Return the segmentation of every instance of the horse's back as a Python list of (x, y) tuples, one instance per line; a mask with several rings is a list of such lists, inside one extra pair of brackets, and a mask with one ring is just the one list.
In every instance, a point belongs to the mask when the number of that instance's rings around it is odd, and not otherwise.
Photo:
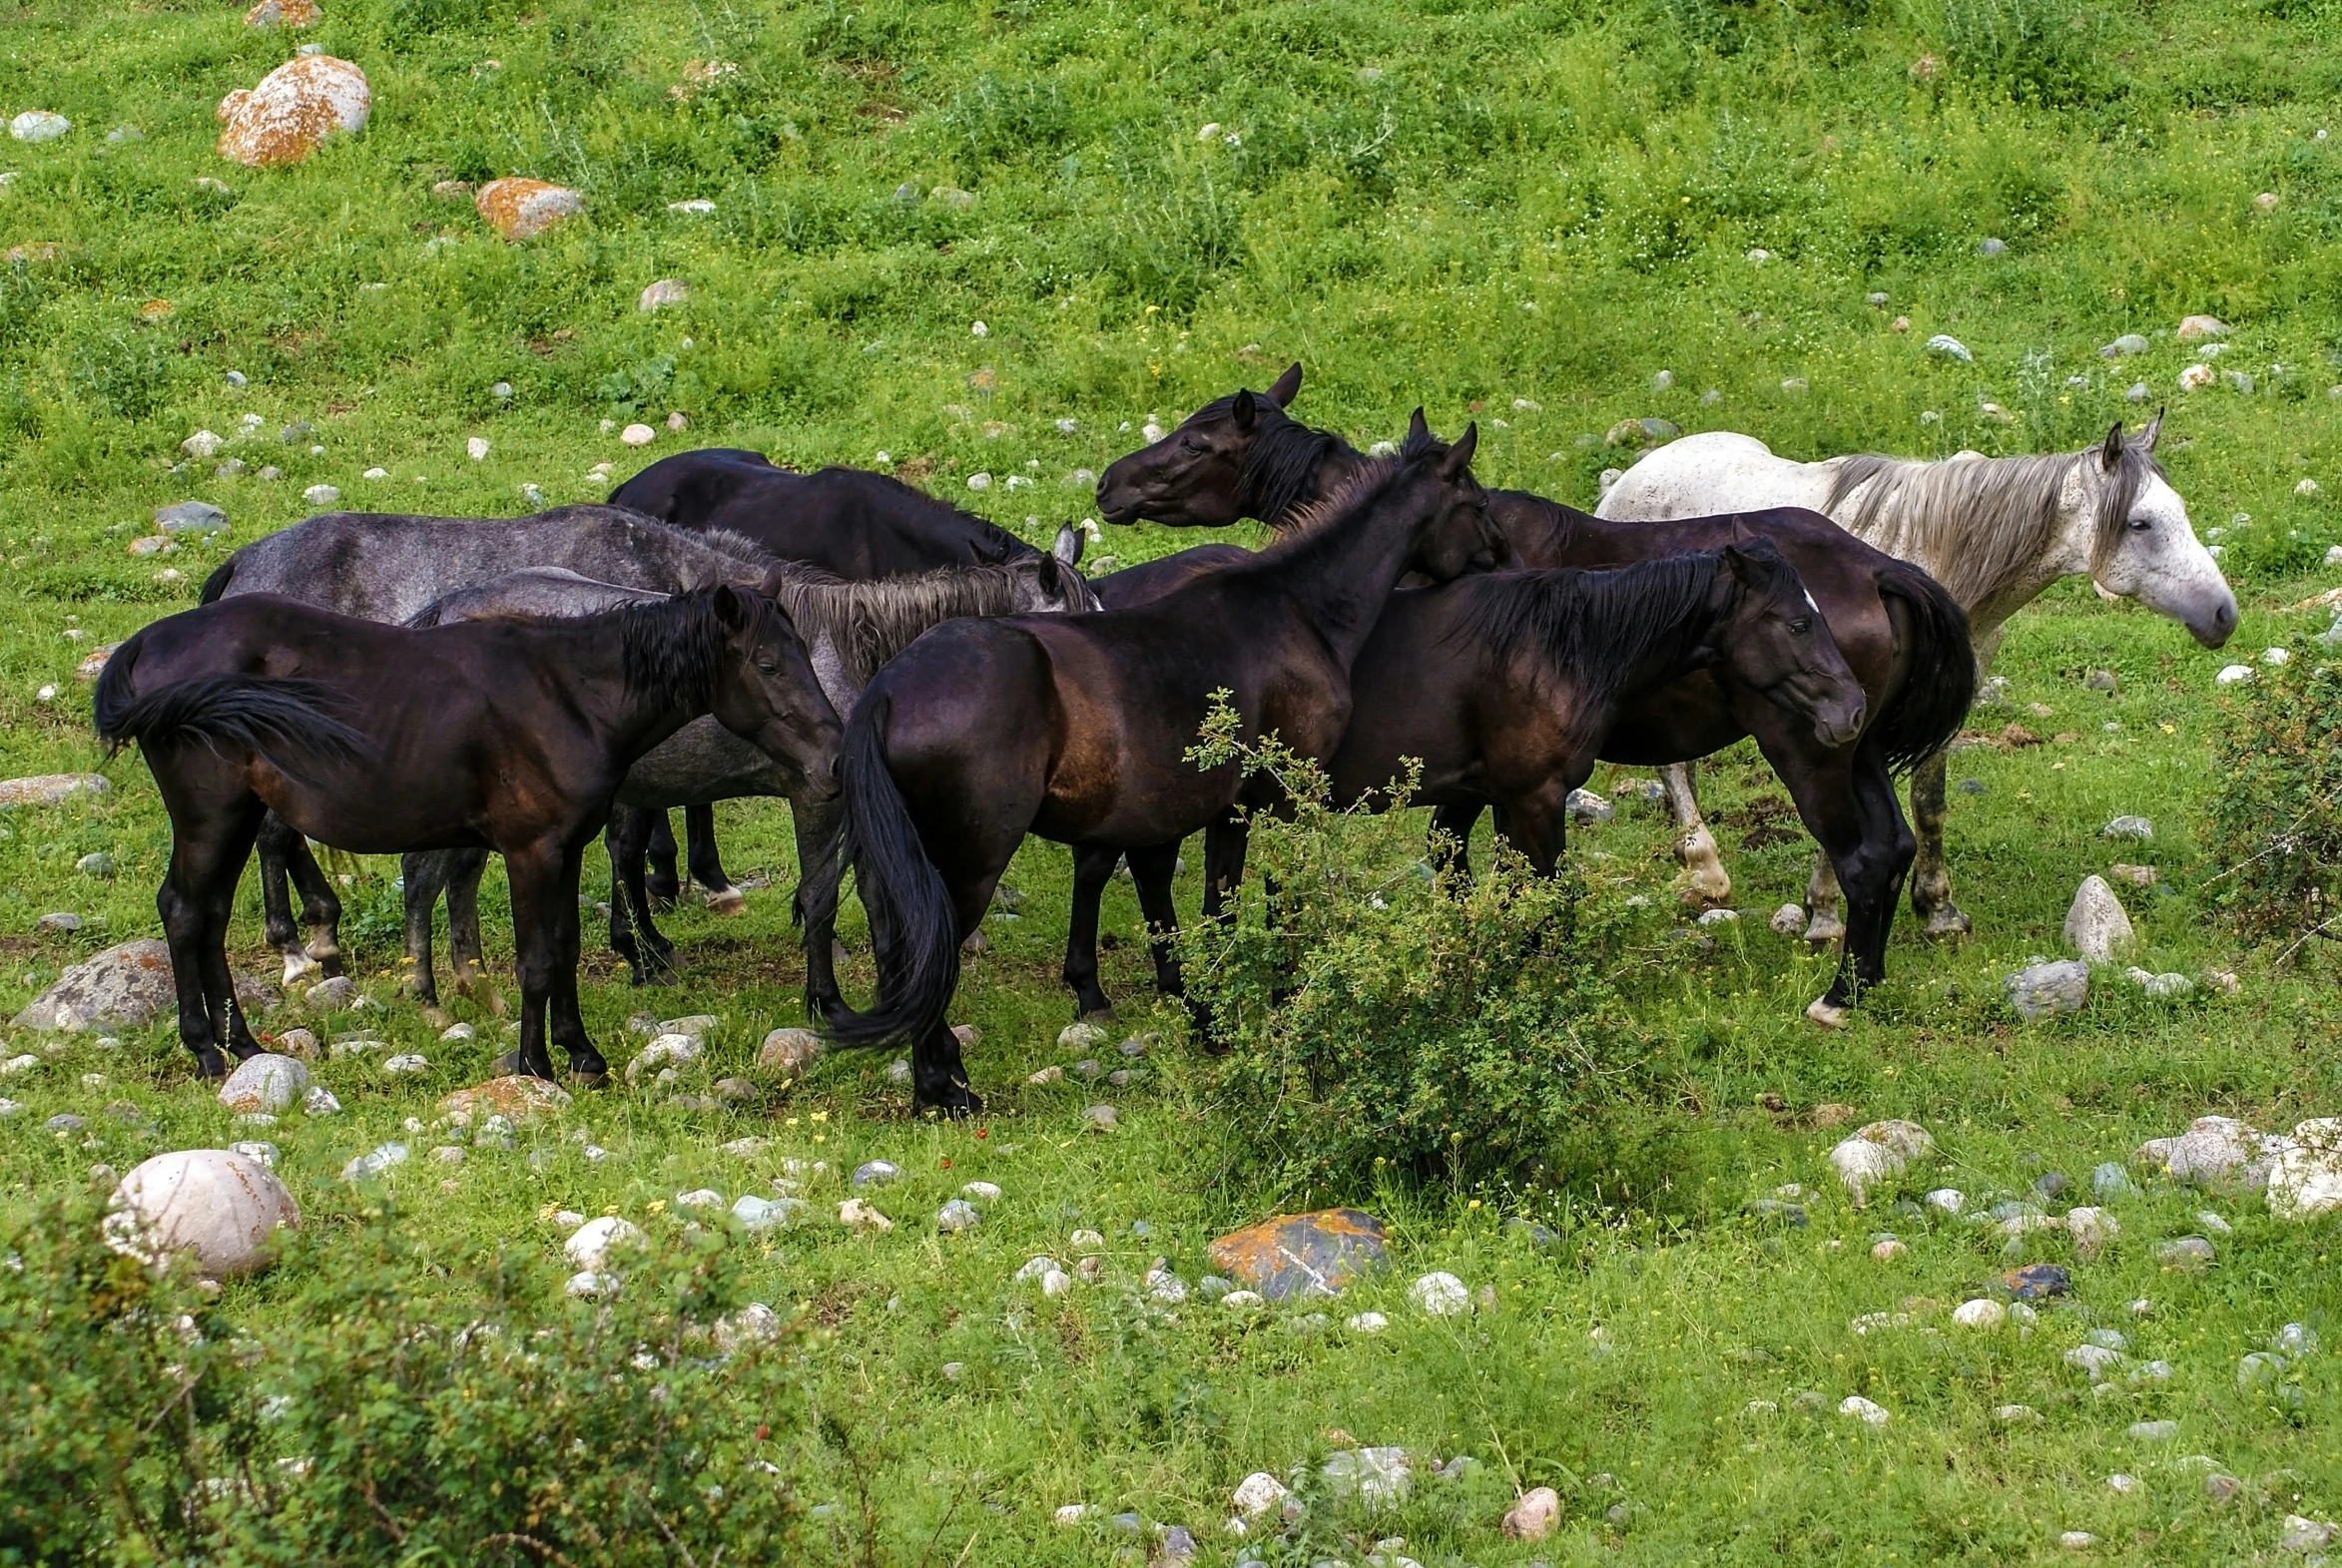
[(1595, 516), (1611, 520), (1660, 520), (1784, 506), (1818, 507), (1830, 485), (1826, 465), (1801, 463), (1774, 455), (1762, 441), (1740, 433), (1717, 431), (1688, 435), (1657, 448), (1627, 470), (1596, 505)]

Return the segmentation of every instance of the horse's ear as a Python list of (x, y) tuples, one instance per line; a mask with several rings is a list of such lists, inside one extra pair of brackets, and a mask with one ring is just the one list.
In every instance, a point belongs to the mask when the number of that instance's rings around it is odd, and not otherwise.
[(1247, 389), (1240, 389), (1232, 401), (1231, 412), (1234, 424), (1239, 432), (1249, 434), (1257, 422), (1257, 408), (1254, 393)]
[(2141, 432), (2139, 443), (2150, 455), (2155, 447), (2165, 408), (2159, 407), (2154, 417)]
[(1043, 553), (1036, 562), (1036, 580), (1043, 593), (1054, 595), (1060, 591), (1060, 563), (1054, 553)]
[(2119, 466), (2123, 453), (2122, 423), (2118, 420), (2113, 423), (2101, 448), (2101, 467), (2110, 472)]
[(1055, 562), (1067, 567), (1078, 566), (1086, 543), (1086, 536), (1083, 531), (1069, 524), (1061, 525), (1049, 554)]
[(1292, 399), (1299, 391), (1303, 378), (1303, 366), (1297, 360), (1282, 373), (1265, 394), (1267, 399), (1281, 408), (1288, 407)]
[(720, 623), (731, 633), (738, 633), (746, 627), (750, 619), (748, 607), (734, 587), (728, 584), (717, 587), (712, 598), (712, 605)]
[(1422, 406), (1418, 405), (1412, 413), (1409, 428), (1408, 445), (1431, 439), (1432, 435)]
[[(1440, 472), (1445, 482), (1456, 483), (1466, 477), (1477, 440), (1476, 421), (1467, 425), (1465, 430), (1450, 448), (1441, 461)], [(1417, 415), (1417, 423), (1421, 425), (1421, 409)]]

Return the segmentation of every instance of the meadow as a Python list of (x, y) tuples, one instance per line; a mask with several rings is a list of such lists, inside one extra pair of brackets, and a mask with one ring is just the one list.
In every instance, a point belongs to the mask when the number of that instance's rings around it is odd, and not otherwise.
[[(827, 1161), (811, 1224), (733, 1241), (743, 1291), (796, 1317), (789, 1401), (769, 1418), (798, 1561), (1084, 1564), (1162, 1552), (1150, 1524), (1192, 1529), (1204, 1563), (2249, 1562), (2286, 1550), (2287, 1517), (2342, 1518), (2342, 1237), (2133, 1172), (2116, 1244), (2084, 1260), (2060, 1232), (2014, 1238), (1894, 1200), (1950, 1186), (1981, 1208), (2222, 1112), (2274, 1130), (2342, 1109), (2332, 945), (2238, 935), (2212, 903), (2224, 867), (2203, 850), (2221, 666), (2326, 630), (2342, 510), (2342, 11), (2330, 0), (1641, 0), (1542, 3), (650, 4), (645, 0), (334, 0), (299, 34), (246, 27), (225, 0), (0, 0), (0, 117), (53, 110), (73, 131), (0, 153), (0, 773), (109, 772), (109, 793), (0, 815), (0, 1008), (12, 1014), (76, 958), (156, 930), (170, 824), (136, 756), (103, 762), (78, 662), (194, 597), (228, 549), (307, 516), (316, 484), (349, 507), (491, 517), (601, 497), (644, 462), (696, 443), (890, 469), (1039, 543), (1090, 514), (1093, 473), (1209, 398), (1305, 364), (1297, 416), (1367, 442), (1480, 422), (1479, 478), (1591, 506), (1620, 420), (1752, 432), (1789, 455), (2071, 450), (2168, 405), (2158, 454), (2237, 590), (2243, 624), (2226, 651), (2068, 581), (2011, 624), (1987, 731), (2022, 723), (2046, 745), (1958, 752), (1947, 844), (1973, 940), (1937, 948), (1899, 921), (1887, 980), (1835, 1034), (1803, 1021), (1828, 963), (1764, 924), (1804, 887), (1810, 849), (1748, 747), (1702, 771), (1742, 917), (1704, 950), (1680, 936), (1665, 818), (1631, 798), (1571, 843), (1626, 938), (1617, 976), (1637, 1041), (1633, 1081), (1518, 1179), (1317, 1192), (1386, 1220), (1396, 1264), (1331, 1311), (1161, 1307), (1139, 1285), (1156, 1257), (1195, 1284), (1211, 1238), (1272, 1211), (1229, 1154), (1245, 1113), (1149, 988), (1128, 882), (1108, 893), (1106, 983), (1147, 1052), (1124, 1087), (1026, 1079), (1101, 1049), (1060, 1047), (1067, 853), (1028, 842), (959, 990), (981, 1120), (914, 1119), (883, 1054), (834, 1054), (749, 1107), (699, 1112), (620, 1086), (453, 1167), (422, 1158), (438, 1097), (484, 1077), (501, 1035), (450, 1045), (399, 995), (396, 865), (346, 866), (344, 938), (377, 1035), (433, 1064), (405, 1079), (348, 1058), (316, 1066), (346, 1109), (274, 1129), (309, 1244), (208, 1307), (264, 1342), (334, 1344), (321, 1291), (340, 1257), (399, 1269), (383, 1286), (462, 1315), (491, 1299), (552, 1322), (598, 1310), (560, 1296), (560, 1212), (621, 1215), (670, 1237), (678, 1192), (767, 1193), (784, 1160)], [(5, 1086), (0, 1211), (11, 1226), (157, 1151), (242, 1137), (164, 1024), (65, 1048)], [(729, 869), (770, 879), (738, 919), (686, 905), (666, 922), (689, 966), (672, 988), (635, 990), (588, 925), (585, 1018), (615, 1062), (631, 1016), (717, 1015), (709, 1073), (747, 1073), (767, 1029), (801, 1022), (785, 807), (720, 807)], [(2144, 969), (2240, 979), (2157, 1000), (2107, 972), (2079, 1015), (2022, 1025), (2000, 981), (2049, 955), (2077, 880), (2135, 858), (2160, 880), (2122, 889)], [(213, 105), (291, 57), (297, 40), (366, 71), (372, 121), (294, 168), (250, 171), (216, 156)], [(1417, 1455), (1412, 1495), (1386, 1511), (1318, 1497), (1295, 1536), (1227, 1533), (1230, 1488), (1253, 1470), (1288, 1476), (1353, 1439)], [(1824, 1163), (1838, 1111), (1921, 1122), (1941, 1151), (1861, 1210)], [(515, 174), (582, 192), (582, 217), (514, 246), (443, 188)], [(2028, 1262), (2068, 1265), (2074, 1294), (2026, 1332), (1956, 1328), (1949, 1309)], [(2170, 1375), (2094, 1386), (2063, 1354), (2107, 1327)], [(226, 535), (134, 554), (155, 508), (196, 498), (228, 512)], [(883, 1158), (885, 1235), (829, 1223), (845, 1170)], [(1101, 1277), (1054, 1298), (1012, 1275), (1094, 1230)], [(2237, 1373), (2287, 1322), (2325, 1335), (2282, 1393)], [(2228, 323), (2213, 385), (2182, 392), (2182, 315)], [(1518, 1489), (1556, 1488), (1561, 1524), (1533, 1545), (1495, 1528)], [(1433, 1269), (1492, 1294), (1468, 1314), (1427, 1315), (1406, 1288)], [(1139, 562), (1207, 536), (1106, 527), (1090, 553)], [(1003, 1190), (970, 1232), (937, 1234), (936, 1208), (975, 1179)], [(272, 972), (249, 879), (231, 953)], [(417, 1158), (356, 1185), (344, 1164), (394, 1138)], [(2165, 1270), (2156, 1243), (2210, 1235), (2209, 1269)], [(482, 899), (493, 957), (510, 958), (496, 871)], [(850, 990), (868, 995), (868, 945), (849, 902)], [(2123, 812), (2153, 819), (2149, 846), (2099, 836)], [(1751, 1212), (1793, 1183), (1804, 1225)], [(637, 307), (658, 278), (688, 285), (681, 303)], [(1853, 1393), (1890, 1412), (1883, 1426), (1837, 1413)], [(231, 438), (214, 459), (182, 453), (199, 428)], [(169, 1555), (126, 1536), (102, 1560)]]

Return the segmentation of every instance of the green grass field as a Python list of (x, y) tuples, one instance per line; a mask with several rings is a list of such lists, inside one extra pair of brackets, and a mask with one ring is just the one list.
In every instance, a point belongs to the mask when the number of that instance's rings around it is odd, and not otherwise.
[[(1066, 852), (1029, 843), (1008, 876), (1028, 897), (961, 984), (981, 1123), (914, 1121), (881, 1056), (836, 1057), (751, 1111), (687, 1114), (623, 1088), (587, 1099), (511, 1153), (435, 1167), (399, 1125), (484, 1073), (498, 1036), (450, 1047), (396, 993), (396, 866), (366, 861), (344, 891), (355, 975), (391, 1008), (377, 1033), (434, 1061), (415, 1081), (322, 1063), (347, 1113), (274, 1131), (312, 1232), (376, 1201), (337, 1179), (347, 1159), (396, 1136), (419, 1155), (385, 1182), (433, 1266), (418, 1292), (475, 1292), (499, 1246), (558, 1261), (558, 1209), (657, 1223), (678, 1191), (764, 1192), (784, 1157), (900, 1164), (884, 1237), (822, 1222), (757, 1243), (756, 1294), (809, 1314), (807, 1378), (854, 1432), (853, 1453), (806, 1438), (807, 1505), (871, 1490), (870, 1527), (808, 1521), (809, 1559), (945, 1564), (1103, 1563), (1139, 1544), (1100, 1521), (1122, 1509), (1195, 1530), (1206, 1563), (1416, 1559), (1424, 1564), (2274, 1561), (2287, 1514), (2342, 1517), (2342, 1370), (2302, 1359), (2297, 1407), (2237, 1385), (2237, 1359), (2295, 1321), (2342, 1347), (2338, 1232), (2158, 1183), (2114, 1207), (2124, 1231), (2104, 1255), (1845, 1201), (1813, 1106), (1921, 1121), (1943, 1149), (1908, 1185), (2000, 1199), (2222, 1111), (2273, 1129), (2342, 1110), (2331, 949), (2242, 946), (2211, 918), (2200, 849), (2215, 669), (2324, 623), (2286, 608), (2342, 579), (2342, 9), (2331, 0), (1636, 0), (1591, 4), (649, 4), (642, 0), (329, 0), (310, 40), (367, 72), (372, 123), (294, 168), (253, 172), (216, 156), (213, 105), (292, 56), (294, 36), (246, 28), (228, 0), (0, 0), (0, 116), (51, 109), (75, 124), (63, 140), (1, 149), (0, 377), (0, 773), (96, 769), (83, 655), (183, 607), (226, 550), (305, 516), (304, 486), (335, 485), (343, 506), (493, 517), (584, 499), (686, 443), (756, 447), (792, 464), (892, 462), (1036, 542), (1090, 510), (1087, 474), (1210, 397), (1306, 363), (1297, 415), (1368, 441), (1396, 435), (1418, 402), (1443, 434), (1481, 421), (1479, 477), (1589, 506), (1621, 418), (1750, 431), (1792, 456), (2073, 448), (2168, 402), (2160, 452), (2201, 533), (2217, 526), (2244, 623), (2227, 652), (2069, 582), (2014, 622), (1998, 668), (2040, 749), (1957, 755), (1949, 849), (1974, 941), (1939, 951), (1900, 922), (1888, 981), (1836, 1035), (1799, 1017), (1826, 971), (1762, 920), (1805, 885), (1806, 841), (1762, 828), (1778, 786), (1746, 747), (1704, 774), (1743, 919), (1708, 956), (1644, 964), (1627, 981), (1648, 1074), (1534, 1189), (1346, 1191), (1392, 1225), (1398, 1266), (1313, 1333), (1294, 1310), (1147, 1309), (1136, 1283), (1157, 1254), (1194, 1281), (1210, 1238), (1263, 1212), (1218, 1159), (1232, 1113), (1143, 984), (1129, 884), (1109, 893), (1107, 975), (1129, 1032), (1164, 1031), (1110, 1136), (1081, 1130), (1100, 1086), (1023, 1084), (1060, 1051)], [(157, 927), (170, 828), (143, 764), (120, 758), (108, 795), (0, 817), (0, 1005), (13, 1012), (76, 958)], [(0, 1210), (81, 1186), (92, 1166), (240, 1137), (162, 1024), (105, 1051), (83, 1036), (5, 1090), (26, 1108), (0, 1125)], [(588, 934), (586, 1019), (607, 1051), (632, 1013), (717, 1013), (716, 1071), (743, 1070), (767, 1028), (801, 1021), (786, 899), (766, 890), (738, 920), (679, 910), (685, 978), (646, 996)], [(2236, 970), (2241, 991), (2151, 1002), (2113, 975), (2078, 1018), (2018, 1025), (1998, 981), (2058, 936), (2077, 879), (2126, 858), (2152, 859), (2162, 883), (2125, 895), (2148, 970)], [(1376, 1516), (1325, 1508), (1298, 1543), (1225, 1534), (1232, 1485), (1325, 1454), (1331, 1430), (1482, 1467)], [(1639, 803), (1576, 836), (1654, 940), (1674, 926), (1665, 820)], [(584, 217), (516, 247), (435, 184), (534, 175), (583, 192)], [(1981, 1334), (1948, 1319), (2013, 1261), (2069, 1264), (2079, 1309)], [(791, 878), (784, 807), (719, 809), (731, 871)], [(1104, 1281), (1051, 1301), (1009, 1276), (1083, 1227), (1107, 1238)], [(2096, 1325), (2172, 1375), (2099, 1393), (2059, 1357)], [(225, 539), (133, 555), (153, 508), (191, 498), (228, 510)], [(2233, 326), (2217, 366), (2253, 383), (2179, 392), (2187, 312)], [(265, 1335), (299, 1296), (288, 1270), (229, 1290), (223, 1308)], [(1494, 1297), (1468, 1317), (1423, 1315), (1405, 1286), (1438, 1268)], [(1496, 1533), (1514, 1490), (1555, 1486), (1563, 1522), (1535, 1546)], [(975, 1178), (1005, 1190), (973, 1233), (935, 1236), (934, 1209)], [(2229, 1222), (2206, 1272), (2160, 1271), (2153, 1246)], [(1802, 1183), (1811, 1226), (1767, 1232), (1742, 1206)], [(1096, 546), (1130, 563), (1201, 540), (1142, 526)], [(271, 970), (249, 881), (232, 954)], [(2119, 812), (2155, 820), (2150, 853), (2096, 835)], [(2246, 1482), (2232, 1501), (2208, 1496), (2194, 1455)], [(1542, 1253), (1499, 1227), (1521, 1213), (1559, 1234)], [(199, 427), (237, 438), (213, 461), (181, 457)], [(1855, 1392), (1892, 1412), (1878, 1429), (1834, 1413)], [(509, 921), (491, 874), (490, 951), (509, 957)], [(667, 276), (690, 298), (646, 314), (637, 294)], [(1973, 366), (1923, 352), (1937, 331), (1967, 343)], [(152, 1137), (101, 1113), (120, 1098), (147, 1112)], [(2115, 361), (2094, 350), (2127, 331), (2153, 346)]]

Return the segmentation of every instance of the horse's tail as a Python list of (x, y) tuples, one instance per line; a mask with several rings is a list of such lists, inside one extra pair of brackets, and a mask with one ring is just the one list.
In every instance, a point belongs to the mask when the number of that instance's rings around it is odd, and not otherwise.
[(845, 858), (855, 867), (858, 891), (868, 913), (877, 961), (878, 1006), (866, 1013), (839, 1006), (828, 1031), (843, 1045), (863, 1046), (922, 1038), (940, 1024), (959, 977), (959, 939), (955, 909), (945, 881), (929, 858), (885, 757), (884, 732), (891, 706), (882, 691), (859, 702), (849, 723), (840, 762), (845, 809)]
[(135, 638), (116, 653), (100, 679), (94, 702), (97, 733), (113, 755), (135, 740), (151, 755), (199, 742), (218, 750), (224, 745), (255, 753), (285, 774), (302, 779), (313, 764), (361, 762), (371, 750), (362, 736), (328, 712), (335, 694), (314, 682), (234, 676), (212, 677), (172, 683), (135, 698), (129, 690), (139, 642)]
[(209, 605), (224, 597), (235, 574), (238, 556), (231, 554), (207, 579), (202, 588), (199, 599), (199, 605)]
[(1889, 769), (1905, 773), (1945, 747), (1956, 735), (1975, 698), (1978, 670), (1967, 613), (1941, 584), (1919, 567), (1891, 560), (1881, 568), (1877, 587), (1882, 597), (1901, 601), (1910, 613), (1910, 664), (1903, 685), (1892, 695), (1870, 732), (1885, 750)]

